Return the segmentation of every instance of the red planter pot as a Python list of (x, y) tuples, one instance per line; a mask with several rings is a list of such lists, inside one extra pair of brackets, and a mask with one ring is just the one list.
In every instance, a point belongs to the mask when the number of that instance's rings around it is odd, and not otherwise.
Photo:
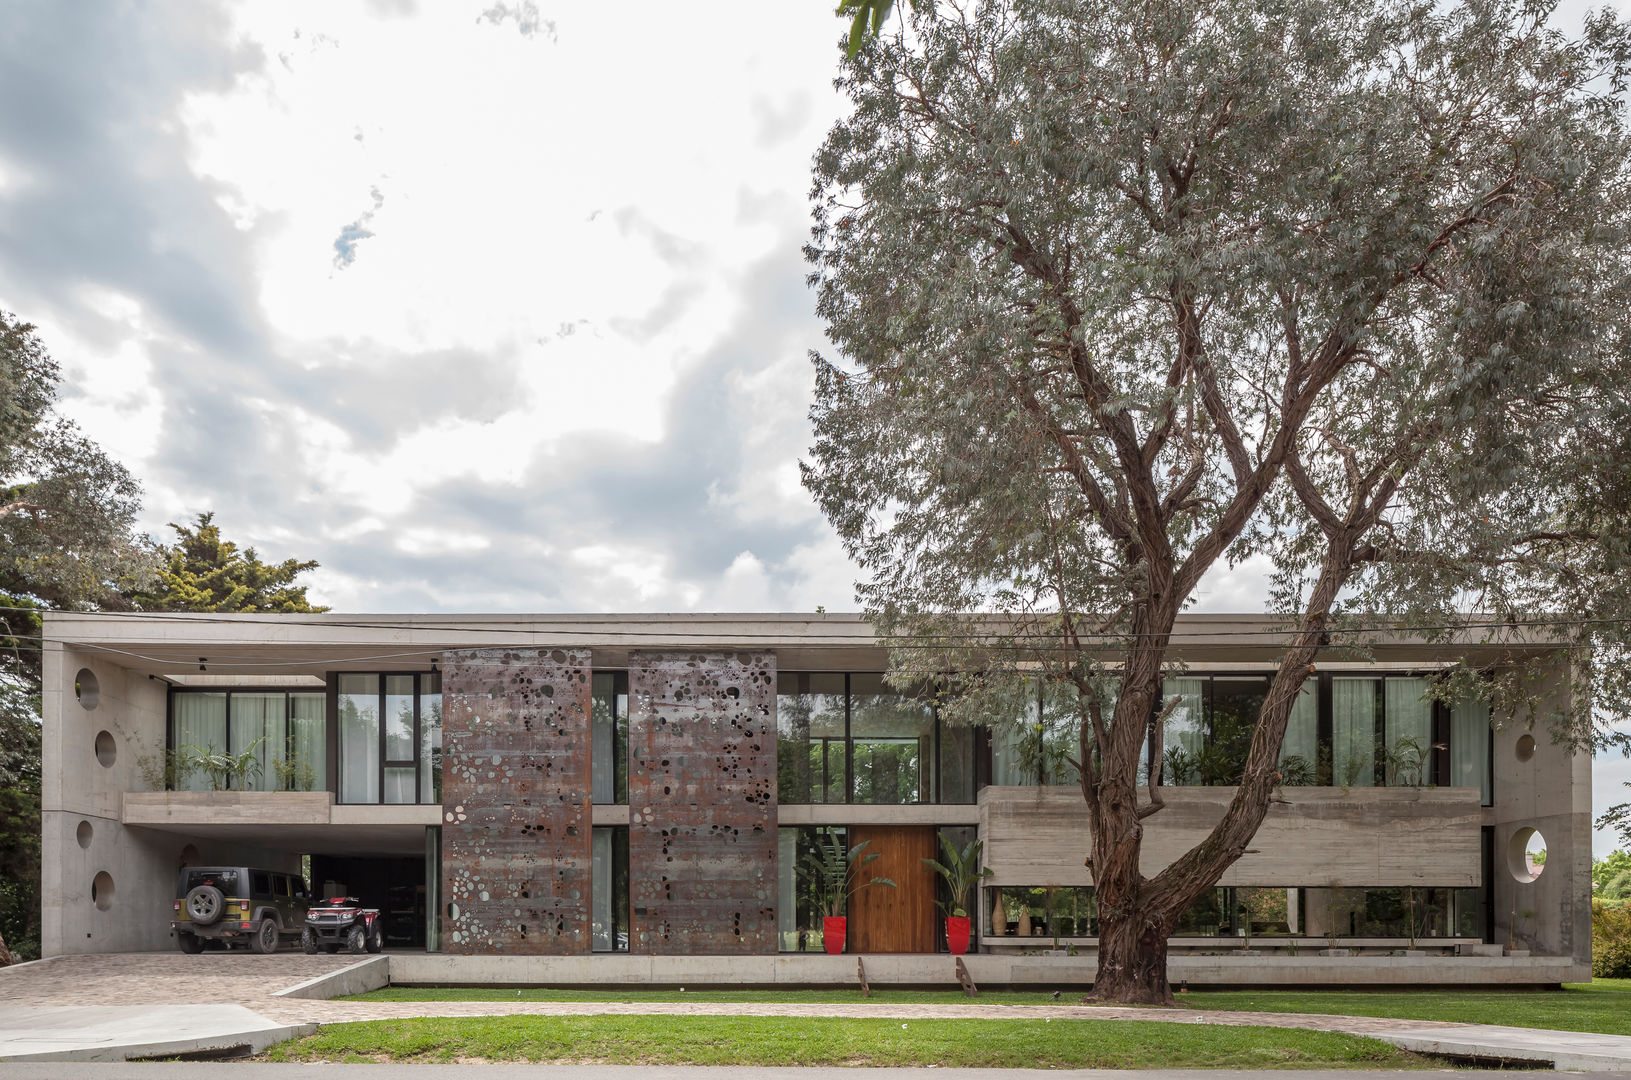
[(971, 934), (971, 921), (969, 917), (949, 916), (946, 919), (946, 933), (949, 951), (953, 955), (963, 955), (967, 953)]
[(824, 917), (823, 922), (824, 946), (826, 952), (831, 955), (838, 955), (844, 951), (845, 945), (847, 921), (846, 917)]

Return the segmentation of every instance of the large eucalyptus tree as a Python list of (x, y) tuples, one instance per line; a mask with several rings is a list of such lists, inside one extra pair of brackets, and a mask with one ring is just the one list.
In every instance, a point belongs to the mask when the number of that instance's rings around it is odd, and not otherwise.
[[(1548, 28), (1548, 0), (1211, 0), (976, 1), (918, 5), (844, 61), (840, 85), (852, 104), (815, 159), (813, 277), (836, 357), (816, 360), (815, 446), (804, 479), (866, 574), (858, 595), (893, 648), (894, 678), (908, 682), (958, 672), (947, 712), (976, 721), (1023, 678), (1045, 678), (1079, 715), (1078, 761), (1100, 917), (1098, 998), (1168, 1002), (1165, 941), (1178, 916), (1246, 850), (1269, 805), (1289, 710), (1321, 650), (1363, 645), (1365, 627), (1415, 625), (1424, 639), (1477, 642), (1508, 634), (1560, 643), (1577, 687), (1555, 734), (1582, 748), (1602, 739), (1628, 699), (1621, 665), (1603, 660), (1626, 642), (1631, 464), (1631, 232), (1625, 93), (1631, 33), (1609, 13), (1593, 16), (1573, 39)], [(1285, 616), (1282, 651), (1228, 810), (1210, 836), (1151, 878), (1138, 870), (1143, 822), (1162, 808), (1157, 776), (1140, 792), (1146, 738), (1161, 746), (1161, 683), (1175, 621), (1208, 573), (1257, 555), (1274, 567), (1265, 603)]]

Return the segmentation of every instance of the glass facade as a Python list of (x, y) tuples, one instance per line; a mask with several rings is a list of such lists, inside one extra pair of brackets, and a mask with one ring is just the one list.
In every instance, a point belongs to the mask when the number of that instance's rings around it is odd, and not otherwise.
[(591, 775), (592, 802), (602, 804), (624, 804), (628, 803), (627, 786), (628, 704), (627, 674), (620, 673), (595, 673), (592, 678)]
[(591, 947), (594, 952), (629, 952), (629, 863), (627, 827), (596, 827), (591, 830), (592, 864), (591, 897)]
[(824, 916), (814, 887), (802, 869), (807, 860), (816, 856), (818, 844), (828, 835), (836, 835), (840, 844), (847, 846), (847, 830), (841, 827), (783, 827), (778, 830), (778, 930), (779, 952), (824, 952)]
[(337, 676), (337, 702), (339, 745), (339, 802), (346, 803), (440, 803), (441, 726), (440, 673), (430, 672), (417, 674), (343, 673)]
[[(1081, 699), (1075, 688), (1058, 684), (1036, 685), (1022, 696), (1014, 718), (992, 727), (990, 741), (992, 785), (1079, 786), (1081, 777), (1074, 763), (1082, 753), (1080, 734), (1083, 721)], [(1113, 691), (1105, 691), (1099, 708), (1108, 722), (1114, 711), (1117, 697)], [(1147, 736), (1146, 749), (1140, 756), (1138, 783), (1145, 782), (1147, 770)]]
[[(174, 688), (170, 696), (169, 747), (183, 766), (177, 770), (175, 788), (186, 791), (204, 791), (219, 785), (232, 790), (311, 791), (326, 788), (327, 751), (325, 694), (321, 691), (267, 690), (260, 689), (199, 691)], [(248, 769), (210, 771), (196, 764), (203, 757), (222, 754), (248, 757)]]
[[(1489, 802), (1489, 708), (1481, 703), (1447, 708), (1434, 703), (1426, 677), (1330, 675), (1306, 680), (1292, 709), (1280, 753), (1281, 783), (1294, 786), (1319, 785), (1343, 787), (1455, 785), (1480, 787), (1485, 805)], [(1269, 677), (1217, 675), (1164, 679), (1163, 697), (1180, 699), (1164, 726), (1162, 783), (1172, 785), (1230, 785), (1238, 783), (1249, 748), (1252, 729), (1269, 687)]]
[(782, 804), (841, 803), (893, 805), (974, 801), (975, 733), (940, 722), (932, 705), (919, 696), (893, 691), (878, 673), (817, 673), (783, 672), (778, 675), (778, 799)]
[[(1359, 888), (1215, 887), (1181, 915), (1172, 937), (1292, 938), (1428, 940), (1449, 938), (1487, 940), (1489, 931), (1487, 903), (1483, 888), (1452, 889), (1403, 886)], [(1089, 938), (1097, 936), (1097, 913), (1093, 887), (1002, 886), (984, 888), (985, 934), (996, 937)]]

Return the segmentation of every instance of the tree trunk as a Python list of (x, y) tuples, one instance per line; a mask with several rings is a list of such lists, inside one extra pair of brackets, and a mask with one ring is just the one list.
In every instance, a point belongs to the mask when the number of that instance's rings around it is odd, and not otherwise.
[(1101, 918), (1098, 949), (1098, 968), (1089, 1000), (1106, 1003), (1158, 1005), (1172, 1005), (1174, 1001), (1167, 978), (1168, 928), (1150, 920), (1134, 917), (1115, 920), (1107, 925)]

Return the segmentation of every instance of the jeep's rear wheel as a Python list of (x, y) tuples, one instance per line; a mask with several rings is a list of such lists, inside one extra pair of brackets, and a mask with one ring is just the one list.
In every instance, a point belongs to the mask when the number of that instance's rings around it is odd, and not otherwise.
[(353, 954), (361, 954), (365, 951), (366, 943), (366, 934), (364, 928), (358, 924), (349, 929), (346, 940), (346, 945), (349, 952)]
[(251, 940), (251, 946), (254, 952), (261, 954), (270, 954), (277, 950), (279, 943), (279, 933), (276, 921), (270, 918), (264, 918), (257, 924), (254, 936)]
[(311, 955), (317, 955), (320, 947), (319, 942), (314, 931), (308, 927), (303, 930), (301, 939), (303, 948), (305, 953)]
[(177, 937), (178, 947), (184, 954), (195, 955), (202, 953), (205, 945), (204, 941), (195, 934), (187, 933), (178, 933)]
[(224, 911), (224, 895), (218, 888), (207, 884), (194, 887), (185, 896), (185, 907), (190, 921), (201, 926), (212, 925), (220, 919)]

